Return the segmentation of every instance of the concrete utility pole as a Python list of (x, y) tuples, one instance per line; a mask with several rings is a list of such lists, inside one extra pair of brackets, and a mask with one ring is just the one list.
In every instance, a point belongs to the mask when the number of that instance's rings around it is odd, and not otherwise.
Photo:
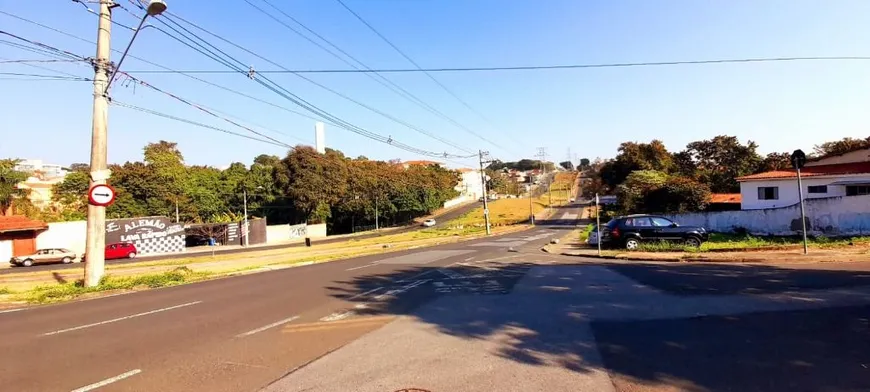
[[(111, 0), (101, 0), (100, 5), (96, 57), (94, 61), (93, 106), (92, 132), (90, 166), (90, 187), (97, 185), (106, 184), (110, 174), (107, 168), (107, 134), (108, 100), (106, 92), (109, 76), (109, 65), (111, 30)], [(85, 286), (90, 287), (97, 286), (103, 276), (105, 269), (105, 235), (106, 207), (88, 204), (87, 213), (87, 227), (85, 277)]]
[(486, 175), (484, 169), (484, 163), (490, 163), (488, 160), (485, 162), (485, 157), (489, 153), (479, 150), (479, 159), (481, 175), (482, 186), (483, 192), (484, 214), (486, 232), (487, 236), (491, 234), (491, 230), (489, 214), (488, 205), (488, 195), (486, 183)]
[(545, 163), (547, 154), (546, 151), (546, 147), (539, 147), (537, 156), (540, 158), (542, 175), (542, 180), (546, 182), (548, 193), (548, 208), (552, 208), (552, 194), (551, 190), (552, 181), (546, 179), (546, 174)]
[(247, 246), (249, 245), (248, 232), (248, 225), (247, 202), (247, 196), (246, 189), (243, 189), (243, 227), (242, 231), (244, 238), (244, 245)]

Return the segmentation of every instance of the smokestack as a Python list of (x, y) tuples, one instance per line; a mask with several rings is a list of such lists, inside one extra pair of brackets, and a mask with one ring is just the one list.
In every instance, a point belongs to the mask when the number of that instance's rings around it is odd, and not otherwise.
[(317, 122), (315, 126), (315, 146), (318, 153), (324, 154), (326, 146), (325, 145), (325, 127), (323, 122)]

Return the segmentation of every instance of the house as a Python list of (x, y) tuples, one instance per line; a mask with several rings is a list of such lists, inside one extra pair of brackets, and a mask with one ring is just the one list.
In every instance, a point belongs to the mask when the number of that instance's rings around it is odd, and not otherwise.
[(57, 164), (44, 163), (42, 160), (34, 159), (27, 159), (19, 161), (14, 168), (15, 171), (24, 172), (30, 174), (36, 172), (40, 172), (44, 177), (49, 179), (56, 178), (64, 178), (69, 171), (61, 165)]
[[(801, 171), (804, 199), (843, 196), (870, 195), (870, 147), (843, 154), (815, 159), (808, 162)], [(746, 210), (785, 207), (799, 203), (799, 196), (796, 171), (792, 169), (784, 169), (750, 175), (737, 178), (741, 189), (741, 209)]]
[(460, 197), (466, 197), (472, 200), (476, 200), (483, 195), (483, 187), (480, 172), (481, 171), (468, 168), (461, 168), (456, 170), (460, 175), (460, 179), (455, 188), (460, 194)]
[(713, 193), (706, 209), (708, 211), (726, 211), (741, 210), (741, 205), (742, 195), (739, 193)]
[(11, 257), (31, 254), (36, 251), (36, 238), (39, 233), (47, 229), (48, 225), (44, 222), (30, 219), (23, 216), (0, 216), (0, 261), (7, 262)]
[(40, 171), (34, 171), (26, 180), (16, 185), (18, 189), (28, 190), (28, 198), (35, 207), (42, 209), (49, 207), (52, 202), (52, 192), (53, 186), (63, 181), (64, 177), (50, 177)]

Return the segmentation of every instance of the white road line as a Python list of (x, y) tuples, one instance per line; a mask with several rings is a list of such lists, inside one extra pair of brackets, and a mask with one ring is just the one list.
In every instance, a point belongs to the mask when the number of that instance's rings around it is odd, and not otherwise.
[(95, 323), (83, 325), (42, 334), (42, 336), (49, 336), (73, 331), (97, 326), (116, 322), (134, 318), (157, 313), (180, 308), (189, 306), (201, 303), (203, 301), (195, 301), (187, 303), (145, 312), (113, 319)]
[(23, 311), (27, 309), (28, 308), (15, 308), (17, 309), (0, 310), (0, 314), (6, 313), (10, 313), (14, 312)]
[(377, 287), (377, 288), (367, 291), (363, 293), (358, 294), (351, 297), (347, 298), (347, 300), (351, 300), (368, 295), (375, 292), (380, 290), (384, 288), (385, 287)]
[(73, 392), (87, 392), (110, 384), (132, 376), (141, 373), (141, 369), (135, 369), (114, 377), (106, 379), (102, 381), (79, 388), (72, 391)]
[(473, 256), (471, 257), (469, 257), (464, 260), (466, 262), (473, 260), (475, 257)]
[(319, 321), (325, 322), (329, 322), (341, 320), (346, 318), (354, 314), (354, 311), (345, 311), (343, 312), (335, 312), (329, 315), (319, 319)]
[(347, 269), (345, 270), (348, 271), (356, 270), (360, 269), (370, 267), (378, 264), (376, 263), (371, 263), (371, 264), (355, 267)]
[(240, 338), (249, 336), (278, 326), (284, 324), (288, 323), (295, 320), (299, 318), (299, 316), (293, 316), (273, 323), (241, 334), (237, 335), (236, 334), (236, 338)]

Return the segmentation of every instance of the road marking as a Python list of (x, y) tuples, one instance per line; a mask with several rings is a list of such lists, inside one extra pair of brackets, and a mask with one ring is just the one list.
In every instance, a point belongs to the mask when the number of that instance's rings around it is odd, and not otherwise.
[(472, 260), (476, 257), (473, 256), (468, 258), (467, 258), (463, 261), (467, 262)]
[(329, 315), (319, 319), (319, 321), (324, 322), (332, 322), (341, 320), (346, 318), (349, 317), (354, 314), (354, 311), (346, 311), (342, 312), (335, 312)]
[(370, 267), (378, 264), (376, 263), (371, 263), (371, 264), (355, 267), (347, 269), (345, 270), (348, 271), (356, 270), (360, 269)]
[(26, 310), (28, 308), (15, 308), (17, 309), (0, 310), (0, 314), (6, 313), (10, 313), (15, 312)]
[(429, 279), (422, 280), (416, 281), (408, 285), (402, 287), (398, 289), (390, 290), (383, 294), (377, 295), (379, 296), (374, 297), (375, 300), (379, 300), (387, 296), (400, 294), (413, 288), (423, 284), (429, 281)]
[(261, 328), (254, 329), (247, 332), (236, 335), (237, 338), (243, 338), (247, 336), (250, 336), (256, 333), (265, 331), (270, 328), (274, 328), (282, 324), (286, 324), (290, 322), (299, 318), (299, 316), (294, 316), (292, 317), (288, 317), (282, 320), (274, 322), (274, 323), (260, 327)]
[(347, 300), (351, 300), (368, 295), (375, 292), (380, 290), (384, 288), (385, 287), (377, 287), (377, 288), (367, 291), (363, 293), (357, 294), (351, 297), (347, 298)]
[(102, 381), (79, 388), (72, 391), (73, 392), (87, 392), (110, 384), (132, 376), (141, 373), (141, 369), (135, 369), (130, 371), (126, 372), (114, 377), (106, 379)]
[(203, 301), (196, 301), (187, 303), (145, 312), (113, 319), (95, 323), (83, 325), (56, 331), (44, 333), (42, 336), (49, 336), (73, 331), (97, 326), (116, 322), (134, 318), (157, 313), (180, 308), (189, 306), (201, 303)]

